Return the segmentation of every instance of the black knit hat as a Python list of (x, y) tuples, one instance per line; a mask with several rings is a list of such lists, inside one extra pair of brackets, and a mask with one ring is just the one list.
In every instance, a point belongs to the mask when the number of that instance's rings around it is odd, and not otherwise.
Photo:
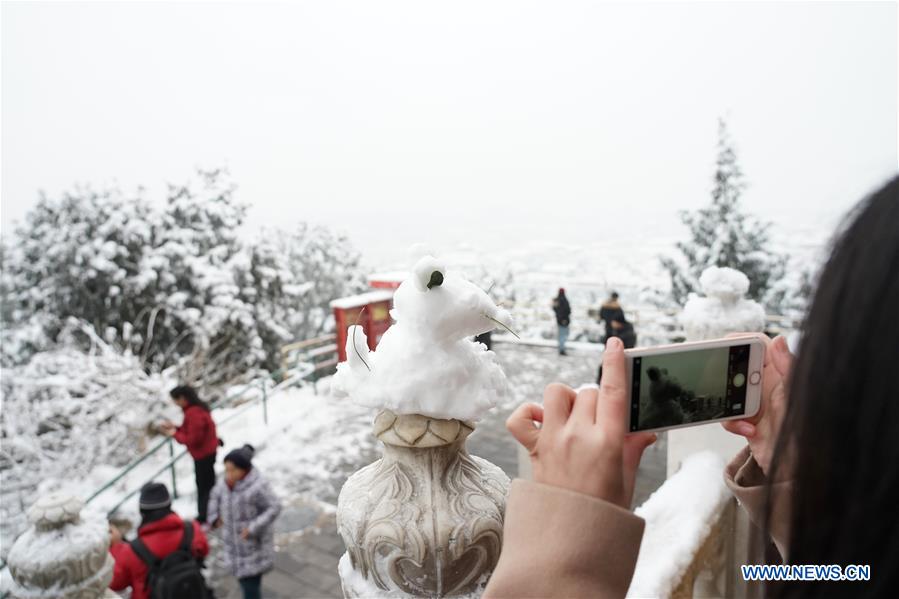
[(139, 510), (146, 511), (168, 508), (171, 506), (171, 499), (168, 490), (164, 484), (156, 482), (151, 482), (146, 484), (141, 488), (139, 498)]
[(235, 466), (244, 470), (252, 470), (252, 461), (255, 451), (254, 446), (246, 444), (238, 449), (233, 450), (226, 455), (223, 462), (230, 462)]

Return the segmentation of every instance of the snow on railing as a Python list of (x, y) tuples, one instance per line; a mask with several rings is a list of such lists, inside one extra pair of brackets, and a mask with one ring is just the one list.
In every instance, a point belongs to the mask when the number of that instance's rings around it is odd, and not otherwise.
[[(722, 474), (725, 462), (714, 453), (705, 451), (694, 454), (685, 460), (680, 470), (664, 482), (634, 513), (646, 520), (645, 531), (628, 596), (653, 597), (692, 597), (694, 584), (701, 571), (710, 571), (716, 579), (724, 566), (723, 562), (726, 552), (722, 546), (726, 541), (722, 528), (722, 519), (731, 500), (731, 495), (725, 486)], [(726, 596), (725, 589), (717, 589), (712, 595)]]

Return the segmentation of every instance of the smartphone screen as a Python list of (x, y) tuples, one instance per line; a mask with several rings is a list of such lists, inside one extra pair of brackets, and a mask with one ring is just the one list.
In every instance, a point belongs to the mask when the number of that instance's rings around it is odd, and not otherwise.
[(750, 344), (729, 347), (707, 348), (633, 358), (630, 431), (633, 432), (698, 422), (745, 414)]

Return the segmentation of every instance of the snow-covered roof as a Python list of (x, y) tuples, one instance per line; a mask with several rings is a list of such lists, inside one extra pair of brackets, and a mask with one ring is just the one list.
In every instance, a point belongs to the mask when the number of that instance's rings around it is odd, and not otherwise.
[(374, 273), (368, 276), (368, 281), (371, 286), (376, 287), (382, 286), (379, 284), (389, 284), (396, 287), (408, 277), (408, 271), (390, 271), (386, 272)]
[(394, 297), (394, 290), (375, 290), (352, 296), (336, 299), (330, 302), (330, 308), (346, 309), (363, 306), (372, 303), (390, 300)]

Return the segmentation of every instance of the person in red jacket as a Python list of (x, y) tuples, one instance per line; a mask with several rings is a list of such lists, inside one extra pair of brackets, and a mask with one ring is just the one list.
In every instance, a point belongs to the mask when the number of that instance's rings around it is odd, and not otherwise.
[(201, 400), (193, 387), (185, 385), (173, 388), (170, 393), (171, 398), (184, 412), (182, 424), (176, 427), (171, 421), (166, 420), (161, 427), (162, 432), (185, 446), (195, 462), (195, 474), (197, 491), (198, 511), (197, 520), (202, 523), (206, 522), (208, 502), (211, 490), (215, 483), (215, 469), (216, 454), (219, 443), (215, 423), (211, 416), (209, 406)]
[[(161, 559), (177, 550), (185, 533), (185, 524), (181, 517), (171, 510), (171, 500), (167, 489), (164, 484), (152, 482), (145, 485), (140, 492), (140, 512), (142, 520), (138, 530), (138, 536), (154, 556)], [(151, 595), (147, 583), (149, 567), (135, 552), (130, 543), (124, 541), (118, 529), (110, 526), (111, 537), (110, 552), (114, 559), (114, 572), (109, 588), (116, 592), (132, 587), (131, 599), (149, 599)], [(190, 548), (192, 553), (199, 561), (210, 553), (207, 539), (199, 523), (193, 521), (193, 537)]]

